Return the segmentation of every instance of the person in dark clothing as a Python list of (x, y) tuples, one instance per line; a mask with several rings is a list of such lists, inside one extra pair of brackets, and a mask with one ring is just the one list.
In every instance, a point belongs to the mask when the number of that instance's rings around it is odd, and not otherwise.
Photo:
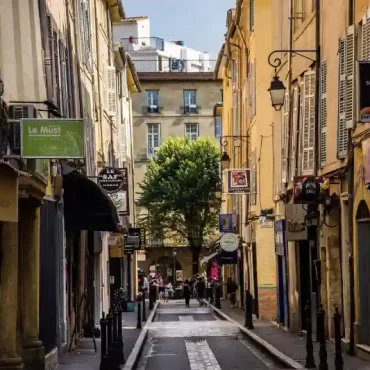
[(186, 307), (189, 307), (190, 305), (190, 303), (191, 287), (189, 281), (190, 280), (185, 280), (185, 282), (183, 288), (183, 293), (185, 300)]
[(205, 290), (206, 286), (203, 278), (199, 278), (198, 282), (197, 283), (197, 293), (200, 306), (204, 305), (203, 304), (203, 301), (205, 297)]
[(234, 280), (230, 277), (229, 276), (227, 283), (227, 290), (228, 298), (231, 304), (231, 307), (235, 307), (236, 301), (236, 292), (238, 288), (238, 286)]

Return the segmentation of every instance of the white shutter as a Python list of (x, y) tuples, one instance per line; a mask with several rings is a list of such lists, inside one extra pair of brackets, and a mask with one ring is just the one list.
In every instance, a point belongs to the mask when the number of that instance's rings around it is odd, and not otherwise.
[(302, 175), (313, 175), (315, 168), (314, 164), (315, 164), (315, 71), (309, 71), (304, 74), (303, 109), (303, 133), (302, 131), (303, 139), (302, 162)]
[(297, 153), (297, 134), (298, 130), (299, 102), (299, 88), (295, 87), (293, 91), (293, 103), (292, 122), (291, 145), (290, 168), (290, 177), (293, 181), (293, 177), (297, 175), (296, 171), (297, 167), (296, 159)]
[[(362, 26), (362, 43), (361, 47), (362, 51), (362, 60), (370, 60), (370, 22), (368, 14), (363, 17)], [(366, 13), (369, 13), (369, 9), (368, 12)]]
[(298, 136), (299, 140), (298, 144), (299, 146), (298, 150), (297, 167), (298, 171), (297, 175), (301, 175), (302, 173), (302, 167), (303, 145), (303, 123), (304, 121), (303, 116), (304, 118), (303, 111), (304, 84), (303, 79), (300, 82), (299, 87), (300, 85), (299, 92), (299, 119), (298, 126), (299, 124), (298, 132)]
[(257, 197), (256, 195), (257, 191), (257, 154), (256, 148), (254, 148), (251, 154), (251, 185), (250, 204), (252, 205), (256, 205), (256, 201)]
[(321, 64), (321, 69), (320, 88), (321, 92), (320, 117), (320, 128), (321, 132), (320, 139), (320, 159), (321, 167), (324, 167), (326, 165), (327, 153), (327, 62), (323, 61)]
[(354, 104), (354, 91), (355, 57), (355, 25), (349, 26), (347, 31), (346, 46), (346, 89), (345, 93), (346, 105), (345, 111), (346, 121), (346, 128), (349, 129), (353, 128)]
[(116, 116), (117, 112), (117, 97), (116, 76), (116, 71), (115, 67), (109, 66), (107, 66), (107, 75), (106, 79), (107, 89), (107, 111), (109, 116)]
[(346, 117), (346, 103), (345, 99), (346, 85), (345, 64), (346, 48), (346, 43), (345, 39), (340, 39), (339, 52), (339, 80), (338, 103), (338, 119), (337, 142), (337, 157), (341, 159), (347, 157), (347, 140)]
[(288, 151), (289, 143), (289, 110), (290, 106), (289, 97), (289, 93), (287, 92), (285, 93), (284, 108), (282, 114), (282, 126), (283, 124), (282, 130), (283, 134), (282, 141), (282, 169), (281, 176), (282, 188), (283, 190), (285, 184), (289, 181), (287, 181), (288, 173), (287, 175), (288, 167), (288, 157), (289, 149)]
[(255, 58), (252, 64), (252, 90), (252, 116), (255, 116), (256, 114), (256, 60)]

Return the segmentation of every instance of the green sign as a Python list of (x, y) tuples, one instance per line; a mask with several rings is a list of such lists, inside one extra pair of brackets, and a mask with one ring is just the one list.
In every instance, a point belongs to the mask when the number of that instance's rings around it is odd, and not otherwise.
[(21, 119), (21, 158), (53, 159), (85, 158), (84, 137), (84, 121), (81, 119)]

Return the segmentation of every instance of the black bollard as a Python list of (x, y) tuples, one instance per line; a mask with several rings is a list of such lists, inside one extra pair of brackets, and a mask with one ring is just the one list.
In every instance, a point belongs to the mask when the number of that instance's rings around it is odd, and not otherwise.
[(138, 298), (137, 303), (137, 329), (142, 329), (142, 321), (141, 306), (141, 302)]
[(151, 286), (150, 285), (149, 292), (149, 310), (153, 310), (154, 306), (154, 297), (155, 291), (154, 293), (155, 287)]
[(108, 323), (107, 324), (107, 367), (111, 369), (115, 369), (116, 368), (115, 363), (115, 353), (113, 345), (113, 319), (112, 310), (110, 309), (109, 313), (106, 318), (107, 318)]
[(215, 307), (219, 309), (221, 309), (221, 287), (222, 286), (218, 285), (216, 287), (215, 296), (216, 294), (215, 301)]
[(308, 301), (305, 308), (306, 316), (307, 328), (306, 349), (306, 359), (305, 368), (316, 368), (314, 357), (313, 349), (312, 332), (311, 311), (309, 302)]
[(245, 300), (245, 323), (244, 325), (247, 329), (250, 325), (249, 320), (249, 315), (248, 311), (249, 307), (248, 300), (248, 291), (246, 291)]
[(214, 286), (211, 286), (210, 291), (210, 304), (213, 305), (214, 303)]
[(108, 370), (109, 368), (107, 365), (108, 354), (107, 349), (107, 328), (108, 322), (105, 316), (105, 314), (103, 311), (102, 318), (100, 321), (101, 335), (101, 355), (100, 370)]
[(335, 307), (335, 313), (333, 318), (334, 322), (335, 347), (335, 370), (343, 370), (343, 366), (344, 364), (342, 354), (341, 334), (341, 330), (340, 326), (341, 322), (341, 316), (339, 313), (338, 307)]
[(253, 320), (253, 298), (250, 292), (250, 290), (247, 290), (246, 295), (246, 307), (245, 312), (246, 310), (246, 315), (248, 315), (248, 319), (247, 322), (248, 324), (247, 328), (250, 329), (254, 329)]
[(119, 322), (118, 331), (118, 336), (119, 348), (119, 352), (120, 364), (124, 364), (125, 363), (124, 350), (123, 336), (122, 319), (123, 308), (119, 305), (118, 308), (118, 324)]
[(118, 312), (116, 308), (116, 306), (113, 310), (113, 331), (112, 329), (113, 335), (113, 339), (114, 359), (114, 364), (117, 366), (121, 365), (120, 364), (120, 343), (118, 340), (118, 328), (119, 324), (118, 319)]
[(328, 370), (327, 357), (326, 343), (325, 326), (325, 312), (321, 304), (320, 307), (317, 313), (317, 334), (320, 345), (319, 355), (320, 361), (319, 366), (319, 370)]
[(142, 317), (142, 321), (145, 322), (147, 320), (146, 307), (146, 301), (145, 303), (146, 296), (146, 292), (144, 288), (143, 290), (143, 297), (142, 295), (143, 301)]

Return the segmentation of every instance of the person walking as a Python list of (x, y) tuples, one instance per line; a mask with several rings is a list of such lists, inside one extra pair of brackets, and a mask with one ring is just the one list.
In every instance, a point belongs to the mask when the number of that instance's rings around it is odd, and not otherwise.
[(206, 286), (203, 277), (200, 277), (197, 283), (197, 294), (200, 307), (204, 305), (203, 299), (204, 301), (205, 295), (205, 288)]
[(186, 279), (184, 284), (183, 287), (183, 295), (185, 299), (185, 303), (186, 307), (190, 307), (190, 303), (191, 287), (188, 279)]
[(231, 307), (235, 307), (236, 303), (236, 292), (238, 288), (238, 286), (232, 277), (228, 277), (227, 284), (227, 291), (229, 302), (230, 300)]

